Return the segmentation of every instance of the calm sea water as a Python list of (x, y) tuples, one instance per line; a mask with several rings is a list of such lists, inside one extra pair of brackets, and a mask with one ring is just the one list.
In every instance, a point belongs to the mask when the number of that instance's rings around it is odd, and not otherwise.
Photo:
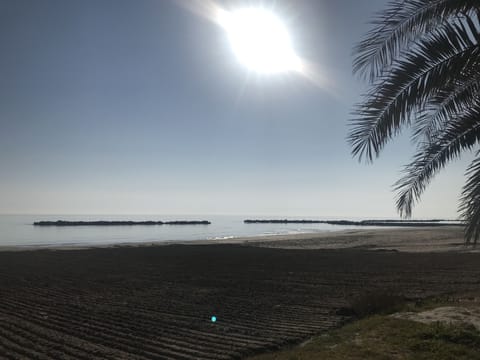
[[(308, 233), (321, 232), (356, 228), (351, 226), (344, 226), (321, 224), (244, 224), (243, 220), (250, 216), (180, 216), (124, 215), (120, 216), (90, 215), (86, 216), (42, 215), (0, 215), (0, 246), (57, 246), (98, 245), (143, 242), (159, 242), (173, 240), (192, 241), (210, 239), (219, 239), (265, 235)], [(107, 226), (41, 227), (31, 225), (34, 221), (59, 219), (68, 220), (160, 220), (164, 221), (173, 220), (211, 220), (211, 225), (187, 225), (177, 226), (171, 225), (149, 226)]]

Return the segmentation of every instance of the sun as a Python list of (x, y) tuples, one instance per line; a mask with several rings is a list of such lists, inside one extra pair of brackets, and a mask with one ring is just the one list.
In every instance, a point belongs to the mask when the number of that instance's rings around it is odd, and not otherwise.
[(240, 62), (250, 70), (262, 74), (270, 74), (297, 71), (301, 70), (302, 64), (299, 58), (294, 52), (289, 34), (286, 27), (276, 15), (266, 9), (251, 7), (230, 12), (223, 10), (219, 10), (217, 16), (217, 22), (225, 29), (233, 51)]

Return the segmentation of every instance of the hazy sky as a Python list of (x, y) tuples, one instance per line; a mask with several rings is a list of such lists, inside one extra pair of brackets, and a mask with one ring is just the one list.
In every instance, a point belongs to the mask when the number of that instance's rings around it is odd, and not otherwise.
[[(332, 85), (324, 88), (296, 74), (263, 77), (253, 76), (236, 59), (221, 28), (168, 0), (0, 0), (0, 213), (91, 214), (252, 214), (281, 216), (396, 217), (392, 185), (414, 150), (407, 137), (392, 142), (373, 165), (360, 164), (352, 157), (345, 139), (351, 110), (364, 87), (351, 73), (352, 48), (368, 28), (366, 24), (374, 12), (383, 8), (386, 0), (347, 0), (271, 1), (290, 29), (296, 53), (316, 65), (317, 71), (326, 74)], [(414, 212), (415, 217), (455, 217), (466, 164), (464, 160), (453, 164), (435, 180)], [(220, 6), (236, 6), (231, 2), (218, 2)]]

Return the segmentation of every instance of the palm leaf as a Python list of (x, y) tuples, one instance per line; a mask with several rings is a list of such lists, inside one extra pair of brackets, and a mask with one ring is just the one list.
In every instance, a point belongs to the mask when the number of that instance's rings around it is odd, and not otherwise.
[(450, 84), (439, 90), (429, 99), (425, 109), (419, 112), (419, 115), (414, 124), (412, 136), (412, 142), (416, 143), (421, 142), (431, 142), (446, 125), (451, 118), (458, 117), (461, 113), (466, 112), (480, 102), (480, 73), (477, 68), (476, 72), (462, 81), (454, 81)]
[[(397, 196), (397, 208), (402, 216), (411, 216), (412, 208), (436, 173), (467, 150), (477, 145), (480, 141), (480, 0), (394, 0), (386, 10), (376, 16), (373, 28), (355, 49), (354, 72), (369, 79), (371, 87), (353, 113), (357, 116), (349, 122), (352, 126), (347, 138), (352, 148), (352, 154), (361, 160), (365, 158), (370, 161), (378, 155), (388, 141), (406, 127), (413, 126), (412, 141), (418, 144), (416, 154), (404, 170), (404, 175), (395, 185)], [(460, 210), (467, 224), (465, 235), (468, 242), (476, 242), (480, 237), (480, 150), (467, 171), (468, 179), (463, 189)]]
[(460, 207), (460, 211), (467, 224), (465, 230), (465, 237), (467, 244), (473, 242), (475, 245), (480, 237), (480, 156), (479, 158), (480, 152), (477, 152), (477, 157), (471, 164), (467, 170), (466, 174), (468, 178), (466, 183), (463, 188)]
[(353, 65), (354, 72), (372, 81), (377, 77), (385, 73), (391, 63), (413, 42), (420, 38), (451, 18), (462, 16), (467, 16), (473, 12), (478, 11), (479, 1), (475, 0), (397, 0), (392, 2), (387, 10), (377, 14), (373, 22), (374, 27), (367, 35), (365, 39), (358, 44), (354, 50), (356, 55)]
[(419, 200), (423, 192), (435, 174), (441, 169), (450, 161), (459, 157), (462, 151), (470, 149), (480, 141), (480, 102), (476, 107), (463, 114), (449, 123), (448, 127), (443, 130), (438, 138), (429, 143), (425, 143), (418, 151), (414, 157), (412, 162), (405, 167), (405, 176), (395, 184), (395, 190), (398, 191), (397, 203), (397, 207), (402, 216), (411, 216), (412, 208), (415, 202)]
[(349, 134), (348, 139), (352, 147), (352, 153), (361, 160), (364, 156), (371, 161), (380, 151), (388, 140), (399, 132), (401, 125), (410, 124), (410, 117), (414, 112), (424, 108), (433, 94), (440, 88), (453, 81), (460, 76), (465, 70), (479, 63), (480, 55), (480, 34), (477, 28), (461, 22), (461, 23), (446, 24), (428, 37), (423, 43), (419, 44), (405, 57), (397, 60), (388, 76), (384, 77), (367, 95), (365, 100), (357, 107), (356, 112), (359, 117), (351, 121), (353, 128)]

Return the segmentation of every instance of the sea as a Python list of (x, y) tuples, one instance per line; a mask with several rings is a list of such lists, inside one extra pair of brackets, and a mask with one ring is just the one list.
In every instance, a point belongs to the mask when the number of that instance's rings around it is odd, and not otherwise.
[[(110, 245), (130, 243), (153, 243), (169, 241), (189, 241), (225, 239), (241, 237), (249, 237), (309, 233), (315, 233), (367, 227), (363, 227), (322, 224), (246, 224), (242, 221), (246, 219), (284, 219), (284, 217), (224, 215), (95, 215), (0, 215), (0, 246), (50, 247), (91, 246)], [(103, 226), (76, 226), (58, 227), (54, 226), (42, 227), (32, 225), (36, 221), (54, 221), (56, 220), (83, 221), (106, 220), (130, 220), (137, 221), (146, 220), (161, 221), (184, 220), (209, 220), (211, 225), (167, 225)], [(297, 217), (288, 216), (288, 219), (326, 220), (331, 218)], [(355, 218), (348, 218), (348, 220), (360, 220)]]

